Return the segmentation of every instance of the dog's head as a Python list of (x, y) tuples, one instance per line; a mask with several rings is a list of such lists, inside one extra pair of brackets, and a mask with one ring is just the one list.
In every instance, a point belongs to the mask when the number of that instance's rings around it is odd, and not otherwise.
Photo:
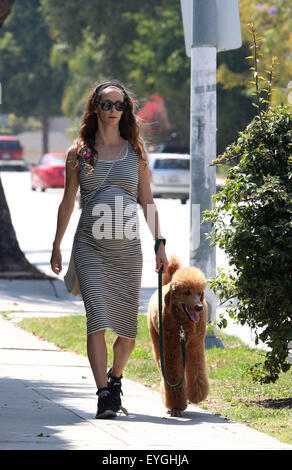
[(204, 300), (204, 292), (206, 284), (206, 280), (202, 271), (194, 267), (184, 267), (175, 272), (169, 285), (169, 289), (165, 296), (165, 303), (167, 307), (175, 306), (180, 313), (187, 316), (189, 320), (195, 323), (199, 323), (201, 319), (206, 313), (206, 304)]

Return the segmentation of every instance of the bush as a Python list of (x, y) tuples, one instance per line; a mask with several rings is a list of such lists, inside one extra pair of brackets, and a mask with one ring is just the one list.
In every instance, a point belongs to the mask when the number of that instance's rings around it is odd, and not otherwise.
[[(211, 283), (211, 288), (218, 294), (220, 299), (229, 302), (226, 310), (230, 317), (237, 319), (242, 325), (247, 324), (256, 330), (256, 344), (260, 338), (269, 348), (264, 363), (257, 363), (249, 369), (255, 379), (263, 383), (276, 382), (281, 371), (288, 372), (288, 343), (292, 336), (292, 209), (291, 205), (292, 167), (292, 122), (291, 115), (287, 106), (280, 106), (260, 116), (256, 116), (239, 137), (237, 142), (228, 147), (223, 155), (213, 163), (222, 163), (240, 157), (239, 165), (229, 169), (225, 187), (213, 199), (216, 204), (213, 210), (205, 211), (204, 220), (210, 221), (214, 230), (209, 235), (213, 246), (217, 244), (224, 249), (234, 269), (227, 274), (221, 271)], [(224, 317), (218, 326), (226, 326), (227, 322)], [(231, 301), (235, 296), (236, 302)]]

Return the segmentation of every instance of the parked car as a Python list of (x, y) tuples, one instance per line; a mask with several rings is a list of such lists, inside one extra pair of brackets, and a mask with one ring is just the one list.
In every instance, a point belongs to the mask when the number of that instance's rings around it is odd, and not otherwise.
[(154, 151), (156, 153), (167, 153), (186, 154), (190, 154), (190, 148), (191, 147), (187, 146), (178, 145), (173, 142), (174, 143), (163, 143), (157, 146)]
[(189, 198), (190, 182), (190, 155), (186, 154), (166, 153), (153, 153), (149, 155), (149, 171), (150, 181), (153, 197), (166, 198), (179, 198), (184, 205)]
[(31, 169), (31, 190), (37, 190), (44, 191), (48, 188), (63, 188), (65, 180), (65, 153), (46, 153), (42, 158), (39, 164)]
[(14, 136), (0, 135), (0, 161), (6, 163), (16, 163), (18, 164), (23, 162), (23, 148), (18, 137)]

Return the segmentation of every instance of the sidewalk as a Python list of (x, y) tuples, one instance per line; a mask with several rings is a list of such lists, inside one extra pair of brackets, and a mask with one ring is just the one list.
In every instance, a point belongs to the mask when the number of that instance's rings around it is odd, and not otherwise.
[(32, 450), (41, 449), (94, 450), (168, 449), (172, 450), (209, 449), (229, 450), (234, 449), (253, 449), (269, 450), (292, 449), (292, 447), (281, 443), (275, 439), (244, 426), (208, 413), (196, 406), (189, 406), (183, 418), (171, 418), (165, 413), (159, 393), (123, 378), (124, 399), (123, 403), (129, 412), (129, 416), (122, 415), (112, 420), (95, 420), (96, 402), (95, 387), (87, 359), (76, 354), (62, 351), (53, 345), (42, 341), (14, 325), (9, 321), (0, 319), (0, 333), (1, 355), (0, 363), (1, 383), (1, 416), (0, 449), (21, 449)]
[[(72, 314), (79, 314), (84, 312), (80, 299), (72, 301), (70, 294), (64, 299), (61, 281), (53, 282), (56, 288), (42, 280), (42, 292), (33, 280), (33, 286), (36, 297), (28, 296), (25, 287), (32, 289), (32, 285), (24, 285), (30, 281), (0, 281), (0, 310), (14, 310), (11, 321), (0, 318), (0, 450), (38, 450), (42, 449), (49, 450), (59, 449), (66, 450), (102, 450), (106, 451), (123, 450), (233, 450), (292, 450), (292, 446), (284, 444), (269, 436), (258, 432), (241, 424), (235, 423), (209, 413), (196, 406), (189, 405), (182, 418), (178, 418), (167, 415), (162, 403), (159, 393), (127, 379), (123, 379), (123, 405), (129, 412), (129, 416), (122, 415), (112, 420), (94, 420), (97, 400), (95, 385), (87, 359), (74, 353), (66, 352), (20, 329), (15, 322), (26, 316)], [(146, 304), (152, 289), (143, 291), (141, 302)]]

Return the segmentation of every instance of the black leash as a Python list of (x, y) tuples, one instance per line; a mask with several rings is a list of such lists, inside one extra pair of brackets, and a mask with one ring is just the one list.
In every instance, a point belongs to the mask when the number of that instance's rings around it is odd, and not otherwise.
[[(185, 335), (182, 324), (180, 326), (180, 330), (179, 334), (180, 338), (182, 354), (183, 364), (183, 374), (181, 379), (178, 383), (174, 384), (170, 384), (167, 379), (164, 366), (163, 353), (163, 338), (162, 305), (162, 272), (163, 268), (160, 268), (158, 272), (158, 299), (159, 321), (159, 338), (160, 360), (161, 368), (163, 376), (165, 381), (170, 387), (174, 388), (178, 387), (182, 384), (184, 380), (185, 362)], [(163, 241), (165, 245), (166, 240), (163, 238), (157, 238), (155, 245), (155, 252), (156, 254), (160, 242)]]

